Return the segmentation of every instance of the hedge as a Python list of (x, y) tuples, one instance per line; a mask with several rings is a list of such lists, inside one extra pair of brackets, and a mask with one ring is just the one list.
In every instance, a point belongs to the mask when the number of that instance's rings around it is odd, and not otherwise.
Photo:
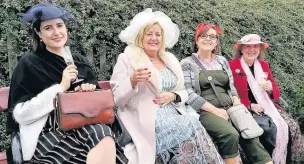
[[(304, 57), (303, 53), (304, 49), (304, 7), (304, 1), (298, 0), (291, 0), (287, 1), (283, 0), (228, 0), (142, 0), (141, 1), (133, 0), (54, 0), (48, 2), (53, 2), (66, 8), (73, 13), (77, 20), (77, 24), (69, 27), (70, 38), (69, 43), (73, 52), (87, 56), (89, 60), (92, 64), (99, 79), (109, 79), (117, 57), (124, 49), (126, 45), (119, 40), (118, 35), (128, 24), (135, 14), (148, 7), (154, 10), (159, 10), (165, 12), (174, 22), (178, 24), (181, 32), (179, 42), (170, 51), (174, 53), (180, 60), (191, 53), (191, 46), (196, 26), (198, 23), (203, 22), (215, 23), (224, 29), (224, 33), (221, 37), (221, 42), (222, 54), (229, 59), (233, 57), (233, 45), (242, 36), (249, 33), (256, 33), (261, 35), (270, 45), (269, 51), (265, 58), (271, 63), (271, 68), (281, 90), (282, 96), (289, 105), (286, 109), (291, 113), (293, 117), (301, 123), (302, 131), (304, 127), (304, 91), (303, 87), (304, 75)], [(25, 26), (21, 24), (16, 15), (19, 12), (24, 12), (28, 10), (30, 6), (41, 1), (33, 0), (5, 0), (0, 6), (0, 86), (8, 86), (10, 77), (13, 69), (19, 57), (31, 51), (30, 39)], [(8, 138), (5, 133), (5, 113), (0, 113), (0, 151), (4, 150), (8, 143)]]

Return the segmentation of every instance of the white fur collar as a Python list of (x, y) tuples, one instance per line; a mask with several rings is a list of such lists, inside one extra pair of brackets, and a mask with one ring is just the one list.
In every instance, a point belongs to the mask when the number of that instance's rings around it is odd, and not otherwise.
[[(159, 82), (159, 71), (154, 67), (146, 54), (143, 49), (132, 45), (128, 45), (125, 49), (124, 53), (128, 56), (131, 62), (131, 66), (132, 66), (134, 70), (141, 68), (147, 67), (151, 72), (151, 77), (149, 81), (154, 87), (156, 93), (159, 93), (161, 89), (161, 85)], [(166, 54), (160, 56), (161, 59), (165, 64), (177, 77), (178, 78), (177, 85), (174, 90), (179, 90), (184, 89), (184, 78), (182, 70), (178, 60), (172, 53), (168, 52), (164, 53)]]

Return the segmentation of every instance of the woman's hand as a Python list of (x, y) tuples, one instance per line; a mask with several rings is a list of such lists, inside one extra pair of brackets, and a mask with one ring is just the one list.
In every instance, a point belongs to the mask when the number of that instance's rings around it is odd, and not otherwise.
[(87, 83), (83, 84), (80, 85), (82, 86), (79, 86), (75, 87), (74, 91), (80, 91), (85, 92), (94, 91), (96, 89), (96, 85)]
[(233, 106), (235, 106), (241, 104), (240, 100), (237, 96), (233, 96)]
[(264, 109), (261, 105), (252, 103), (251, 106), (251, 110), (255, 112), (255, 113), (259, 115), (263, 112), (264, 112)]
[(221, 108), (217, 108), (208, 102), (207, 102), (199, 109), (201, 109), (216, 115), (226, 120), (230, 119), (229, 118), (229, 116), (226, 110)]
[(176, 95), (174, 93), (170, 92), (164, 92), (159, 94), (155, 97), (157, 98), (152, 101), (156, 104), (163, 105), (163, 106), (175, 100)]
[(78, 71), (76, 69), (78, 68), (74, 65), (68, 65), (64, 70), (62, 74), (62, 79), (60, 85), (63, 90), (64, 91), (68, 90), (71, 84), (71, 81), (74, 81), (77, 77)]
[(138, 68), (140, 69), (136, 69), (132, 76), (131, 75), (130, 80), (133, 88), (134, 86), (135, 88), (135, 85), (139, 82), (144, 82), (148, 81), (148, 80), (151, 76), (151, 72), (147, 70), (149, 69), (147, 68)]
[(268, 92), (271, 92), (273, 89), (272, 84), (270, 80), (267, 80), (267, 81), (261, 84), (260, 85), (262, 89)]
[(229, 116), (226, 110), (221, 108), (216, 108), (214, 109), (213, 109), (212, 113), (226, 120), (230, 119), (229, 118)]

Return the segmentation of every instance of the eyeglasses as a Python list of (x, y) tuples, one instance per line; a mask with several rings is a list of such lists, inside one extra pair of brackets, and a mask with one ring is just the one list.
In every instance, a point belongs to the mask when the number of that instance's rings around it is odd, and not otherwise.
[(218, 38), (217, 35), (212, 34), (208, 35), (207, 34), (203, 34), (199, 36), (201, 37), (199, 38), (203, 39), (207, 39), (209, 36), (209, 39), (214, 40)]

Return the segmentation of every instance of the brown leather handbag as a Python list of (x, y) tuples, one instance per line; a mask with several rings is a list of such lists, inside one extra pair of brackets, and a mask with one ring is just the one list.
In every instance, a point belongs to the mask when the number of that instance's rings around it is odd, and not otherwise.
[(112, 124), (115, 118), (114, 111), (114, 101), (112, 91), (109, 82), (105, 82), (101, 85), (102, 89), (91, 92), (66, 92), (58, 93), (54, 100), (55, 112), (55, 120), (57, 120), (59, 125), (59, 129), (65, 131), (77, 128), (80, 128), (86, 125), (95, 124)]

